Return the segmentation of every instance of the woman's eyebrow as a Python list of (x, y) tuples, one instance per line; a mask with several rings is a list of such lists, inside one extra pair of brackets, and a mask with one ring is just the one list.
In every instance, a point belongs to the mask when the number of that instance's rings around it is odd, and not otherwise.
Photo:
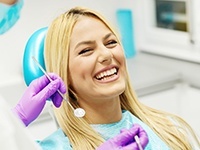
[[(88, 41), (82, 41), (78, 43), (75, 47), (75, 49), (81, 45), (83, 45), (86, 44), (84, 45), (91, 44), (95, 43), (95, 41), (90, 40)], [(105, 40), (109, 38), (110, 36), (115, 35), (113, 33), (110, 33), (106, 34), (103, 38), (103, 40)]]
[(87, 44), (92, 44), (96, 41), (81, 41), (83, 42), (79, 42), (75, 47), (75, 49), (81, 45), (85, 45), (84, 44), (86, 45)]
[(113, 33), (109, 33), (105, 35), (103, 39), (104, 40), (108, 39), (110, 36), (115, 35)]

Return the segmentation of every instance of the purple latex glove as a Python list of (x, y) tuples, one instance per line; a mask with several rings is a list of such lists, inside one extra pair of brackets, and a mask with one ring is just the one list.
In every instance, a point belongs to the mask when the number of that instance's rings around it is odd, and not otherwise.
[(66, 88), (64, 83), (60, 77), (53, 73), (50, 73), (48, 74), (53, 81), (51, 83), (48, 78), (44, 75), (41, 77), (32, 81), (28, 88), (26, 90), (22, 97), (18, 103), (13, 109), (13, 112), (21, 119), (23, 123), (27, 126), (34, 120), (37, 118), (45, 106), (46, 100), (50, 98), (55, 106), (59, 108), (63, 99), (62, 98), (57, 91), (59, 89), (62, 94), (66, 93)]
[(144, 129), (139, 125), (138, 124), (134, 124), (132, 128), (123, 130), (122, 129), (121, 133), (105, 142), (101, 145), (95, 150), (139, 150), (139, 148), (134, 138), (136, 134), (139, 137), (140, 143), (143, 148), (144, 149), (148, 143), (148, 136)]

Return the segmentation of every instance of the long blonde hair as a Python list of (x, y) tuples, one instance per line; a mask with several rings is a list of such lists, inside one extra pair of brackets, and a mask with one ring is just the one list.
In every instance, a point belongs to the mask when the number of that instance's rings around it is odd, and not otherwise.
[[(118, 38), (119, 42), (119, 36), (117, 36), (117, 33), (101, 15), (94, 11), (89, 9), (79, 7), (75, 7), (55, 19), (50, 26), (46, 37), (45, 52), (45, 60), (46, 68), (48, 72), (54, 72), (58, 74), (64, 81), (68, 88), (68, 92), (66, 95), (69, 99), (70, 103), (76, 108), (79, 107), (76, 99), (76, 95), (70, 86), (70, 77), (68, 67), (68, 63), (70, 39), (73, 28), (76, 23), (81, 16), (95, 17), (102, 21)], [(138, 101), (137, 97), (132, 88), (128, 74), (128, 72), (126, 69), (126, 87), (124, 92), (120, 96), (121, 108), (128, 110), (151, 128), (171, 149), (178, 150), (191, 150), (192, 146), (188, 138), (188, 130), (194, 138), (200, 147), (200, 144), (198, 140), (190, 126), (183, 120), (179, 117), (172, 114), (160, 111), (146, 106)], [(93, 130), (87, 121), (87, 118), (78, 118), (74, 116), (73, 112), (67, 102), (63, 102), (60, 108), (55, 108), (55, 114), (58, 122), (61, 128), (69, 139), (73, 149), (78, 150), (89, 150), (97, 148), (104, 140), (97, 132)]]

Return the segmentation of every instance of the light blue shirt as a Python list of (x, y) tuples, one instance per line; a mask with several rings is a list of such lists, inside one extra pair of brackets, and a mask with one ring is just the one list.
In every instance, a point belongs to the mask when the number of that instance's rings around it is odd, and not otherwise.
[(20, 16), (20, 12), (23, 5), (23, 0), (18, 0), (15, 4), (11, 5), (7, 5), (2, 3), (0, 3), (0, 34), (2, 34), (9, 30), (12, 26), (16, 23)]
[[(165, 150), (169, 150), (169, 147), (155, 134), (153, 130), (137, 118), (128, 111), (123, 111), (122, 114), (122, 119), (118, 122), (110, 124), (96, 124), (90, 125), (100, 134), (101, 134), (104, 139), (107, 140), (115, 136), (120, 133), (120, 130), (126, 128), (128, 129), (129, 128), (135, 123), (140, 124), (147, 133), (149, 138), (149, 142), (146, 147), (145, 150), (161, 150), (159, 149)], [(58, 129), (58, 130), (48, 137), (42, 141), (40, 141), (38, 142), (40, 146), (41, 146), (43, 150), (72, 150), (68, 137), (66, 136), (65, 135), (61, 129)]]

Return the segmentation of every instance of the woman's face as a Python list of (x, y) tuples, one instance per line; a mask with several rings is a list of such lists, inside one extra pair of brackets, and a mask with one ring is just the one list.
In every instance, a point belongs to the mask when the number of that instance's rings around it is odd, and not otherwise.
[(74, 90), (77, 94), (82, 104), (87, 102), (100, 103), (105, 102), (105, 100), (114, 99), (118, 98), (120, 94), (124, 91), (125, 87), (125, 59), (122, 47), (118, 42), (114, 34), (99, 20), (95, 18), (91, 17), (81, 17), (74, 27), (72, 32), (70, 44), (69, 61), (69, 70), (71, 79), (70, 84)]

